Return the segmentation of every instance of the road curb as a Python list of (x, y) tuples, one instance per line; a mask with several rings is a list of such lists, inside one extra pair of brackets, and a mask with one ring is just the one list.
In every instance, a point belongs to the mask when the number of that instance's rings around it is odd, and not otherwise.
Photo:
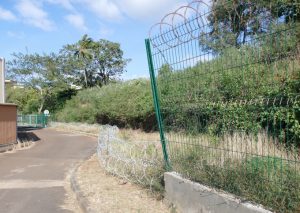
[(70, 180), (71, 189), (72, 189), (75, 194), (77, 201), (80, 207), (83, 212), (84, 213), (98, 213), (89, 206), (91, 206), (90, 203), (87, 198), (86, 198), (81, 190), (77, 180), (76, 174), (79, 168), (82, 164), (84, 162), (92, 156), (93, 155), (91, 155), (79, 163), (77, 165), (73, 170), (71, 173)]

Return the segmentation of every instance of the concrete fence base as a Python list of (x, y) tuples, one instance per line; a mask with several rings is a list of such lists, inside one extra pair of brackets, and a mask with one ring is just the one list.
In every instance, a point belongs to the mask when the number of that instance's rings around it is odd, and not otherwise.
[(179, 175), (173, 172), (168, 172), (164, 174), (166, 197), (167, 201), (173, 204), (179, 212), (188, 213), (249, 213), (271, 213), (271, 212), (260, 207), (247, 202), (243, 202), (230, 194), (222, 193), (208, 187), (191, 181), (183, 178)]

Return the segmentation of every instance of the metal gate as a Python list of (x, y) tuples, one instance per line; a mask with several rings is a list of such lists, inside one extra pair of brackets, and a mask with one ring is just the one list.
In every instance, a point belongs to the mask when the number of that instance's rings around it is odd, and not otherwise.
[(47, 116), (46, 116), (43, 114), (34, 114), (30, 115), (18, 115), (17, 123), (18, 127), (26, 126), (38, 128), (37, 127), (45, 128), (47, 125), (48, 121)]

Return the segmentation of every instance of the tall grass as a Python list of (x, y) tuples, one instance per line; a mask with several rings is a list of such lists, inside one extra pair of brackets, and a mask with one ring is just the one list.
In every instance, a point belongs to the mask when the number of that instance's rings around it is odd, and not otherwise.
[[(245, 154), (243, 158), (238, 159), (230, 157), (230, 152), (223, 150), (219, 150), (198, 146), (199, 147), (191, 146), (181, 155), (173, 156), (171, 162), (174, 170), (180, 173), (194, 181), (220, 189), (227, 191), (241, 197), (241, 198), (261, 204), (268, 208), (277, 212), (298, 212), (300, 209), (300, 170), (298, 165), (287, 160), (283, 160), (278, 157), (264, 156), (266, 157), (249, 155)], [(222, 159), (222, 155), (227, 157)]]

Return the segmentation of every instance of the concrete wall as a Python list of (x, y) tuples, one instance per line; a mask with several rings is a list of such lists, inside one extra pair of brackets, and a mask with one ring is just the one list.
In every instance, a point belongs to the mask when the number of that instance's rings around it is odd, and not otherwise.
[(210, 188), (183, 178), (179, 175), (173, 172), (169, 172), (164, 174), (165, 183), (166, 197), (167, 201), (173, 204), (179, 212), (186, 213), (271, 213), (259, 206), (257, 206), (247, 202), (243, 202), (232, 195), (224, 193), (222, 193)]
[(11, 145), (17, 142), (17, 106), (13, 104), (0, 104), (0, 148), (6, 146)]
[(2, 58), (0, 58), (0, 103), (5, 103), (5, 60)]

